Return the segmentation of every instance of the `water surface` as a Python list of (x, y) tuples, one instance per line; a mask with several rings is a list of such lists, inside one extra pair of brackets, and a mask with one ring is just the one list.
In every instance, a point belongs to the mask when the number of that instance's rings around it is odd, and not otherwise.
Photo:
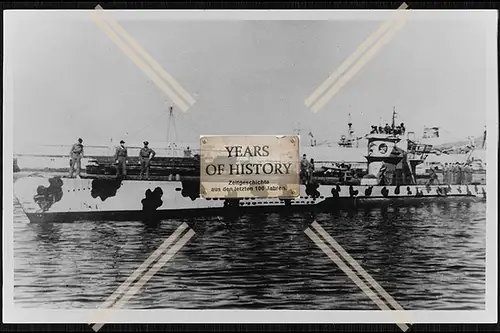
[(464, 310), (485, 308), (485, 241), (486, 203), (449, 202), (445, 203), (424, 203), (404, 207), (360, 209), (356, 211), (318, 214), (263, 214), (235, 217), (218, 217), (177, 220), (164, 220), (152, 226), (141, 222), (88, 222), (35, 224), (29, 222), (18, 205), (14, 205), (15, 304), (19, 307), (62, 309), (88, 309), (97, 307), (184, 221), (197, 233), (123, 308), (231, 309), (358, 310), (378, 310), (377, 306), (311, 241), (304, 231), (315, 219), (406, 310)]

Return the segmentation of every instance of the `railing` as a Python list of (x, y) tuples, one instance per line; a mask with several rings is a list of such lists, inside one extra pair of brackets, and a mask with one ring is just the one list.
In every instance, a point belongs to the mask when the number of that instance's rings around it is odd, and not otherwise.
[[(34, 147), (28, 151), (27, 150), (15, 152), (13, 157), (25, 157), (66, 158), (68, 157), (71, 146), (46, 146), (42, 147)], [(84, 146), (84, 154), (86, 157), (109, 156), (113, 156), (115, 152), (116, 147), (96, 146)], [(152, 147), (158, 157), (180, 157), (184, 156), (184, 147), (164, 147), (158, 148)], [(142, 147), (138, 146), (127, 146), (129, 156), (138, 156), (139, 152)], [(192, 155), (199, 154), (199, 149), (190, 149)]]
[(428, 154), (432, 152), (432, 145), (416, 143), (410, 140), (408, 140), (408, 151), (407, 151), (409, 160), (410, 159), (417, 160), (424, 160), (427, 158)]

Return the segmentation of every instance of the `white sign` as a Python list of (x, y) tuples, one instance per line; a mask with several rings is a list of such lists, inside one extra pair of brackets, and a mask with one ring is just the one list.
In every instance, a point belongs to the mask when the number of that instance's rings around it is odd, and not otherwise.
[(206, 198), (233, 198), (256, 197), (295, 197), (299, 195), (299, 137), (295, 135), (289, 136), (251, 135), (247, 136), (201, 136), (200, 141), (200, 194)]

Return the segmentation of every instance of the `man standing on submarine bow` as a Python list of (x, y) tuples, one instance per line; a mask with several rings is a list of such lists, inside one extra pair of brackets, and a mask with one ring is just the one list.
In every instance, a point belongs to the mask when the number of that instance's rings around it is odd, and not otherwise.
[(73, 178), (75, 175), (78, 179), (80, 177), (81, 165), (81, 160), (83, 157), (84, 152), (83, 143), (83, 139), (79, 138), (77, 143), (75, 143), (72, 147), (70, 151), (70, 169), (69, 178)]
[(127, 152), (127, 148), (125, 147), (125, 143), (122, 139), (120, 142), (120, 147), (119, 145), (116, 149), (115, 156), (114, 155), (117, 165), (117, 172), (116, 177), (119, 178), (121, 173), (121, 175), (124, 179), (126, 176), (126, 167), (128, 155)]
[(303, 159), (301, 160), (300, 167), (300, 179), (301, 179), (303, 184), (308, 184), (310, 167), (310, 163), (307, 159), (307, 155), (305, 154), (303, 154)]
[(146, 176), (146, 179), (150, 179), (149, 178), (150, 160), (155, 157), (156, 153), (154, 150), (148, 147), (149, 143), (148, 141), (144, 141), (144, 147), (140, 150), (139, 155), (141, 166), (140, 177), (142, 180), (145, 172)]

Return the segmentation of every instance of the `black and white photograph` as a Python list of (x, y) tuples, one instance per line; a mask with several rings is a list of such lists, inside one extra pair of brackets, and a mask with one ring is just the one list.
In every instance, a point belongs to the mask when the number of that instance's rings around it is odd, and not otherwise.
[(96, 332), (108, 323), (143, 322), (265, 322), (392, 323), (405, 332), (415, 323), (485, 323), (497, 322), (497, 167), (498, 155), (497, 11), (422, 11), (403, 3), (392, 10), (264, 11), (111, 10), (99, 5), (92, 10), (40, 10), (6, 11), (4, 15), (4, 313), (4, 322), (86, 323)]

